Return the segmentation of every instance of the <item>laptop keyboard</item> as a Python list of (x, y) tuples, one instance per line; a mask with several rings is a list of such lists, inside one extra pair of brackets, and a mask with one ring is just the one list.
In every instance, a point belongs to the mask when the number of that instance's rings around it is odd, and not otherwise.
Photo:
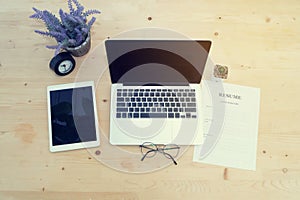
[(117, 95), (116, 118), (196, 118), (196, 94), (195, 89), (117, 89)]

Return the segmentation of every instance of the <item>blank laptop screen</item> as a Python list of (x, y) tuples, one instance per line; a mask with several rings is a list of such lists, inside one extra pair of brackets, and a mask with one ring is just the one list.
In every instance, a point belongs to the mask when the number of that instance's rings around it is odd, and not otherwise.
[(165, 85), (177, 85), (175, 84), (183, 85), (191, 83), (200, 83), (211, 45), (210, 41), (175, 40), (107, 40), (105, 44), (109, 66), (112, 83), (117, 83), (150, 85), (154, 84)]

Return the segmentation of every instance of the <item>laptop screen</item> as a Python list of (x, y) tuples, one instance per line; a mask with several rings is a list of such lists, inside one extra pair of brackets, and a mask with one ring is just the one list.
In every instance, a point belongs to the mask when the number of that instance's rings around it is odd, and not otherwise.
[(119, 40), (113, 39), (111, 40), (106, 40), (105, 44), (111, 78), (112, 83), (151, 85), (183, 85), (191, 83), (200, 83), (211, 45), (211, 41), (175, 40)]

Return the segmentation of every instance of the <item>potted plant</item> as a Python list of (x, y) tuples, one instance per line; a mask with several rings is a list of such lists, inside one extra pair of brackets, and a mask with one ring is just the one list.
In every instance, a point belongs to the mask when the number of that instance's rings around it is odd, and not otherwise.
[[(76, 57), (85, 55), (89, 50), (91, 45), (91, 35), (90, 31), (92, 26), (96, 19), (97, 18), (93, 17), (88, 22), (87, 17), (94, 14), (98, 14), (101, 12), (95, 9), (84, 11), (84, 7), (76, 0), (68, 0), (69, 12), (64, 12), (61, 8), (59, 11), (59, 18), (55, 16), (52, 12), (45, 10), (40, 10), (36, 8), (32, 9), (36, 12), (29, 17), (43, 21), (48, 31), (35, 30), (36, 33), (54, 38), (57, 42), (57, 45), (49, 46), (51, 45), (45, 46), (50, 49), (55, 49), (55, 57), (51, 60), (50, 64), (50, 68), (55, 71), (60, 69), (66, 72), (58, 75), (64, 75), (69, 73), (73, 70), (75, 66), (75, 62), (71, 55), (66, 52), (69, 52)], [(62, 62), (67, 60), (70, 62)], [(64, 66), (59, 66), (63, 63)], [(70, 65), (74, 65), (73, 67)]]

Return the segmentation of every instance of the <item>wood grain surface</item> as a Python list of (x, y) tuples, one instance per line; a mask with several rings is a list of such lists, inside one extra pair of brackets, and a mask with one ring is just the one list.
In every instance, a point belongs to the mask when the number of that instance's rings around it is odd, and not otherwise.
[[(48, 64), (54, 52), (45, 48), (45, 45), (54, 44), (54, 40), (42, 37), (34, 33), (34, 29), (43, 29), (44, 25), (27, 17), (33, 13), (32, 6), (42, 9), (49, 9), (56, 13), (59, 8), (67, 9), (66, 0), (30, 0), (8, 1), (0, 0), (0, 157), (0, 200), (30, 200), (34, 199), (57, 200), (72, 199), (76, 200), (117, 199), (262, 199), (300, 199), (300, 93), (300, 65), (300, 3), (296, 0), (254, 0), (250, 1), (226, 0), (222, 1), (192, 0), (181, 1), (177, 0), (129, 0), (125, 1), (115, 0), (80, 0), (86, 7), (98, 9), (102, 11), (92, 29), (92, 45), (93, 49), (105, 39), (133, 29), (151, 27), (172, 30), (191, 38), (203, 38), (212, 40), (213, 44), (210, 56), (215, 63), (228, 66), (230, 71), (226, 82), (261, 88), (261, 102), (257, 156), (257, 168), (256, 172), (196, 163), (192, 163), (193, 147), (188, 148), (178, 160), (178, 166), (169, 165), (158, 170), (139, 174), (122, 172), (104, 164), (95, 158), (96, 151), (81, 150), (58, 153), (49, 153), (48, 136), (46, 86), (74, 82), (87, 56), (76, 58), (77, 66), (74, 72), (65, 77), (58, 77), (49, 69)], [(103, 87), (98, 88), (97, 104), (101, 126), (106, 134), (109, 127), (109, 79), (107, 71), (101, 79)], [(99, 156), (105, 156), (116, 164), (121, 163), (124, 168), (130, 169), (130, 162), (123, 162), (124, 158), (102, 151)], [(139, 152), (138, 147), (128, 150)]]

